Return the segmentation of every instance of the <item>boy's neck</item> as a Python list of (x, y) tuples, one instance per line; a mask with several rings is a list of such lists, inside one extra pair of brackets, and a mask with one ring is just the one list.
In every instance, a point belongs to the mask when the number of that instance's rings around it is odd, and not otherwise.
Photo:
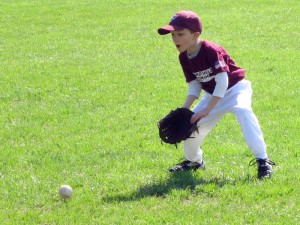
[(194, 57), (199, 53), (201, 46), (201, 41), (199, 40), (198, 40), (196, 45), (195, 43), (195, 48), (194, 48), (187, 52), (189, 57), (189, 58), (193, 58)]

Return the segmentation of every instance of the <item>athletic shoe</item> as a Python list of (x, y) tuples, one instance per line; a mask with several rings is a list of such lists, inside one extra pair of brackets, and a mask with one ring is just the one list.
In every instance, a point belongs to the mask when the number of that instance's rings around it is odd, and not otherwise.
[(258, 158), (250, 161), (249, 166), (253, 166), (256, 163), (258, 167), (258, 179), (267, 178), (271, 177), (272, 173), (272, 165), (275, 165), (275, 163), (267, 158), (265, 159), (258, 159)]
[(201, 164), (200, 164), (196, 162), (192, 162), (188, 160), (186, 160), (176, 165), (172, 168), (168, 169), (169, 172), (173, 172), (186, 171), (192, 170), (195, 171), (200, 168), (200, 169), (204, 170), (205, 168), (205, 164), (203, 160)]

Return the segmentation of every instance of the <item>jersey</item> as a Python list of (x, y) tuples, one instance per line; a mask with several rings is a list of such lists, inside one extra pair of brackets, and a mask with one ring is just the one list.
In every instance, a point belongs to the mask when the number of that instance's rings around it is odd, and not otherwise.
[(179, 54), (179, 60), (181, 65), (187, 82), (190, 82), (196, 79), (201, 85), (203, 90), (211, 94), (213, 93), (216, 85), (215, 79), (214, 79), (217, 74), (223, 72), (227, 72), (228, 76), (228, 89), (237, 83), (245, 77), (245, 69), (242, 68), (236, 65), (234, 61), (230, 56), (226, 50), (222, 47), (210, 41), (202, 40), (201, 47), (199, 53), (194, 57), (190, 59), (188, 55), (187, 51), (183, 52)]

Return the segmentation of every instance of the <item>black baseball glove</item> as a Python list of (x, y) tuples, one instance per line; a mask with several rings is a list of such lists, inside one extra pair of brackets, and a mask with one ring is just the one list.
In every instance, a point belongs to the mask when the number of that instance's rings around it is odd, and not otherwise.
[(159, 135), (162, 141), (166, 143), (173, 144), (177, 145), (179, 143), (183, 140), (190, 138), (192, 133), (196, 130), (198, 130), (197, 123), (191, 124), (190, 120), (194, 112), (186, 108), (178, 108), (174, 110), (169, 111), (171, 112), (163, 118), (158, 122)]

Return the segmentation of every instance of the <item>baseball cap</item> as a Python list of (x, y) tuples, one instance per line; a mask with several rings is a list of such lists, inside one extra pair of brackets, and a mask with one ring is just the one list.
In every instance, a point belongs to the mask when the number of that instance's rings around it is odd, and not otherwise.
[(190, 29), (196, 32), (202, 32), (202, 25), (201, 21), (199, 17), (195, 12), (191, 11), (183, 10), (185, 11), (178, 11), (171, 19), (168, 25), (165, 26), (158, 29), (158, 33), (161, 35), (164, 35), (169, 33), (172, 31), (181, 30), (185, 28)]

